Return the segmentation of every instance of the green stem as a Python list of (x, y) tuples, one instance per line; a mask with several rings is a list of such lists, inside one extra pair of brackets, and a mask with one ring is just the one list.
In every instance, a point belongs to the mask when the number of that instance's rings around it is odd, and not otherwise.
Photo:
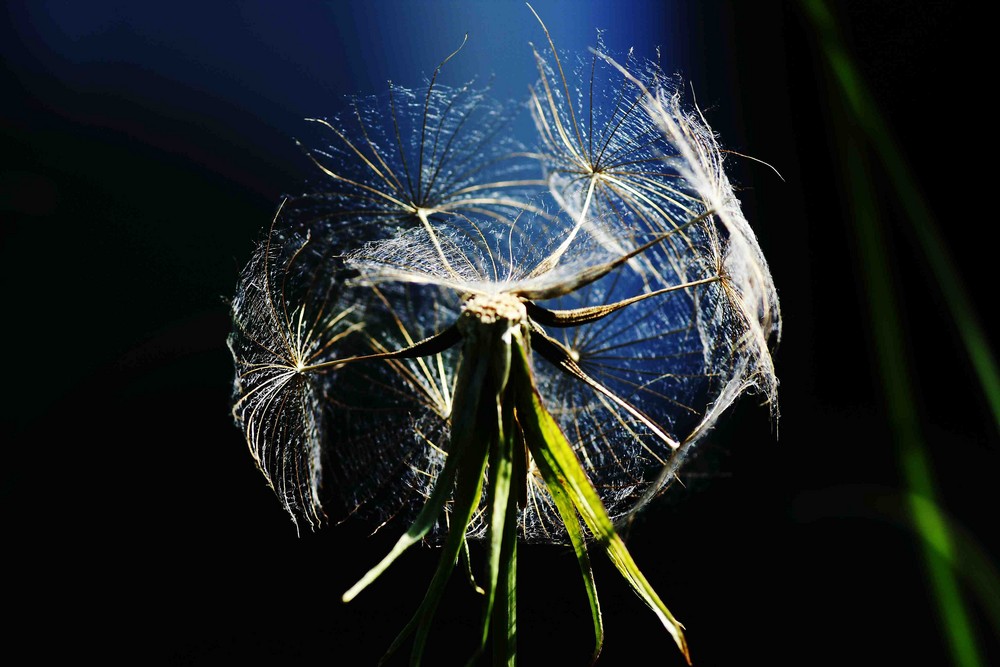
[(939, 510), (932, 465), (923, 440), (908, 362), (899, 341), (906, 340), (889, 263), (887, 247), (872, 188), (867, 153), (870, 147), (880, 159), (894, 185), (950, 309), (992, 409), (996, 422), (1000, 427), (1000, 383), (988, 345), (922, 197), (913, 182), (863, 84), (840, 41), (833, 19), (822, 0), (804, 0), (804, 6), (818, 33), (840, 95), (833, 96), (834, 106), (842, 98), (847, 100), (850, 123), (839, 122), (845, 170), (851, 192), (852, 216), (860, 250), (875, 344), (890, 424), (897, 440), (903, 477), (910, 494), (910, 516), (923, 539), (922, 550), (953, 662), (963, 667), (978, 667), (982, 662), (962, 593), (948, 559), (955, 549), (948, 523)]
[(497, 425), (500, 437), (496, 438), (490, 456), (490, 485), (487, 506), (491, 508), (490, 521), (488, 528), (487, 541), (489, 552), (487, 561), (486, 592), (486, 602), (482, 625), (479, 652), (485, 647), (489, 631), (497, 589), (497, 582), (501, 566), (503, 543), (507, 536), (506, 523), (509, 513), (510, 502), (513, 497), (511, 493), (514, 442), (513, 407), (509, 400), (500, 399), (498, 403), (499, 421)]
[(508, 498), (507, 512), (500, 555), (500, 574), (496, 593), (499, 604), (494, 607), (492, 617), (493, 649), (493, 664), (497, 666), (515, 667), (517, 655), (516, 628), (516, 568), (517, 546), (517, 494), (511, 494)]
[(803, 4), (821, 38), (824, 52), (839, 90), (848, 103), (853, 123), (864, 131), (864, 138), (871, 146), (881, 162), (897, 194), (897, 200), (905, 211), (959, 333), (992, 413), (996, 428), (1000, 431), (1000, 375), (989, 341), (981, 325), (941, 235), (920, 189), (914, 181), (892, 138), (892, 133), (871, 101), (871, 96), (842, 45), (833, 19), (822, 0), (803, 0)]

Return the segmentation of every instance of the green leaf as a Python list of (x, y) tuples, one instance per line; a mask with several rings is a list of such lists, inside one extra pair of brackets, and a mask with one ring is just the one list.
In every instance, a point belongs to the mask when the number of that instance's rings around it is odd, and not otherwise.
[(448, 579), (453, 571), (465, 541), (465, 534), (481, 498), (488, 451), (488, 441), (483, 437), (476, 437), (472, 430), (473, 437), (463, 442), (453, 442), (453, 446), (461, 445), (464, 451), (463, 462), (458, 471), (451, 517), (451, 524), (437, 568), (420, 605), (410, 621), (397, 636), (381, 660), (380, 665), (391, 656), (411, 634), (415, 633), (410, 663), (415, 667), (419, 665), (434, 614)]
[(877, 156), (895, 188), (898, 204), (904, 208), (976, 371), (998, 428), (1000, 424), (1000, 379), (990, 346), (921, 192), (912, 177), (844, 45), (832, 15), (823, 0), (804, 0), (802, 5), (817, 34), (836, 87), (830, 91), (834, 122), (852, 215), (872, 325), (871, 330), (884, 387), (887, 414), (894, 431), (903, 477), (911, 499), (910, 515), (916, 530), (924, 538), (924, 559), (929, 573), (930, 583), (954, 664), (969, 667), (983, 665), (971, 614), (950, 562), (943, 554), (952, 554), (955, 542), (950, 524), (941, 515), (932, 460), (922, 432), (910, 363), (899, 341), (907, 338), (900, 305), (900, 289), (894, 284), (890, 249), (872, 185), (870, 156)]
[(476, 448), (467, 453), (466, 463), (459, 472), (454, 498), (451, 527), (442, 552), (437, 569), (422, 603), (410, 624), (401, 633), (387, 654), (391, 653), (406, 636), (413, 626), (416, 631), (411, 659), (411, 665), (415, 667), (420, 664), (420, 660), (430, 628), (431, 621), (447, 581), (457, 562), (458, 556), (464, 542), (468, 526), (480, 502), (485, 474), (487, 454), (488, 450), (484, 438), (470, 444)]
[(343, 595), (343, 602), (349, 602), (374, 581), (408, 548), (422, 539), (434, 526), (452, 490), (460, 463), (469, 442), (476, 439), (476, 417), (480, 407), (481, 395), (490, 370), (490, 359), (485, 355), (474, 354), (470, 356), (464, 355), (465, 359), (471, 359), (473, 363), (462, 363), (459, 368), (453, 402), (451, 445), (445, 464), (435, 482), (430, 496), (409, 529), (400, 538), (388, 554)]
[(543, 458), (535, 460), (557, 509), (562, 519), (580, 566), (588, 599), (590, 605), (595, 636), (595, 647), (591, 657), (591, 664), (595, 663), (599, 656), (603, 645), (603, 622), (593, 574), (583, 532), (574, 505), (563, 489), (556, 474)]
[(513, 408), (511, 401), (498, 398), (497, 410), (499, 419), (497, 425), (500, 437), (495, 439), (489, 460), (490, 482), (488, 505), (491, 509), (487, 538), (489, 553), (487, 561), (486, 590), (486, 602), (483, 619), (479, 652), (485, 647), (492, 618), (501, 558), (502, 543), (506, 536), (505, 525), (508, 513), (513, 469)]
[[(861, 76), (844, 47), (833, 17), (822, 0), (803, 0), (802, 5), (814, 25), (839, 93), (848, 103), (852, 131), (862, 130), (864, 138), (881, 162), (896, 192), (896, 201), (905, 211), (924, 256), (941, 292), (980, 382), (983, 393), (992, 412), (995, 427), (1000, 431), (1000, 376), (989, 336), (982, 325), (933, 215), (922, 188), (915, 181), (893, 138), (893, 133), (879, 111)], [(871, 202), (854, 200), (855, 205), (866, 206)]]
[[(505, 561), (504, 542), (509, 541), (503, 529), (510, 515), (512, 458), (510, 433), (513, 420), (513, 407), (504, 408), (502, 398), (506, 390), (511, 361), (511, 340), (521, 340), (521, 334), (504, 322), (485, 323), (471, 319), (460, 322), (464, 339), (463, 352), (453, 401), (450, 452), (446, 465), (457, 459), (450, 527), (437, 568), (420, 605), (412, 618), (395, 639), (381, 660), (387, 660), (410, 635), (415, 634), (410, 663), (415, 667), (420, 664), (434, 614), (446, 584), (465, 545), (465, 535), (481, 501), (488, 459), (491, 459), (490, 500), (494, 507), (490, 531), (491, 552), (487, 580), (487, 606), (484, 630), (491, 615), (497, 588), (498, 571), (502, 567), (513, 569), (512, 555)], [(516, 526), (516, 513), (510, 522)]]
[(597, 493), (557, 423), (544, 406), (533, 381), (527, 351), (520, 345), (512, 356), (511, 382), (514, 386), (518, 421), (524, 431), (527, 445), (539, 468), (548, 466), (551, 482), (546, 481), (550, 488), (557, 488), (570, 498), (590, 532), (604, 548), (607, 555), (635, 592), (660, 619), (689, 663), (690, 657), (683, 631), (683, 626), (675, 619), (636, 565), (609, 518)]
[(516, 630), (516, 567), (517, 545), (517, 498), (515, 494), (511, 494), (508, 500), (508, 513), (506, 517), (500, 557), (500, 576), (498, 577), (496, 597), (498, 603), (494, 607), (492, 617), (493, 654), (493, 665), (498, 666), (515, 667), (517, 655)]
[(444, 466), (436, 481), (430, 496), (411, 526), (400, 538), (387, 555), (342, 596), (343, 602), (349, 602), (374, 581), (408, 548), (422, 539), (430, 530), (438, 519), (454, 483), (459, 457), (453, 452), (448, 457)]
[(524, 504), (527, 468), (526, 464), (527, 454), (522, 433), (516, 424), (514, 404), (509, 388), (504, 401), (503, 434), (509, 441), (512, 468), (511, 487), (508, 496), (500, 554), (499, 571), (497, 582), (496, 598), (491, 619), (493, 643), (493, 664), (497, 666), (504, 665), (511, 667), (516, 665), (517, 650), (516, 633), (516, 567), (518, 534), (517, 529), (518, 508)]

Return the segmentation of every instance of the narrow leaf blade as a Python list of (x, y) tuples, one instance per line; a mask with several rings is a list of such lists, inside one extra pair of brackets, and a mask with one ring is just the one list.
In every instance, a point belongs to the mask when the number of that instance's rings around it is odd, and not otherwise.
[(512, 360), (511, 381), (516, 383), (517, 411), (529, 449), (537, 462), (542, 461), (551, 468), (553, 485), (561, 488), (570, 498), (590, 531), (602, 545), (612, 562), (636, 593), (654, 612), (671, 635), (689, 664), (690, 656), (683, 632), (683, 626), (670, 612), (641, 572), (618, 535), (597, 493), (556, 421), (544, 406), (533, 382), (526, 351), (519, 347)]
[(583, 532), (573, 503), (563, 489), (557, 475), (544, 459), (536, 459), (537, 464), (556, 507), (562, 519), (580, 566), (593, 622), (595, 638), (595, 647), (591, 657), (591, 665), (598, 659), (603, 646), (603, 622), (593, 574)]

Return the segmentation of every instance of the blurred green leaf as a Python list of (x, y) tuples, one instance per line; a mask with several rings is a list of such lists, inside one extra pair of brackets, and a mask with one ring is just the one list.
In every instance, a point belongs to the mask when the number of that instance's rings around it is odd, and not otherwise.
[(830, 91), (833, 110), (846, 101), (842, 115), (834, 114), (843, 172), (847, 185), (871, 319), (873, 340), (882, 377), (889, 422), (897, 442), (904, 479), (910, 494), (910, 516), (924, 543), (923, 553), (954, 664), (973, 667), (983, 664), (963, 597), (950, 559), (955, 548), (949, 524), (939, 511), (933, 470), (921, 432), (909, 362), (899, 341), (906, 339), (890, 264), (891, 253), (886, 243), (871, 179), (869, 153), (874, 153), (883, 165), (911, 222), (975, 368), (997, 423), (1000, 427), (1000, 383), (993, 358), (961, 283), (920, 193), (893, 144), (888, 131), (843, 46), (832, 17), (822, 0), (803, 0), (807, 16), (812, 20), (837, 86)]

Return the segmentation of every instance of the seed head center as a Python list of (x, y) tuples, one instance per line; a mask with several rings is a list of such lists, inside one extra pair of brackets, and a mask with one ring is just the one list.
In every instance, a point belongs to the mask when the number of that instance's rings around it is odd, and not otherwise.
[(463, 305), (462, 312), (466, 317), (470, 317), (485, 325), (503, 321), (513, 324), (517, 324), (527, 321), (526, 308), (519, 298), (508, 294), (496, 294), (492, 295), (476, 294), (467, 298)]

